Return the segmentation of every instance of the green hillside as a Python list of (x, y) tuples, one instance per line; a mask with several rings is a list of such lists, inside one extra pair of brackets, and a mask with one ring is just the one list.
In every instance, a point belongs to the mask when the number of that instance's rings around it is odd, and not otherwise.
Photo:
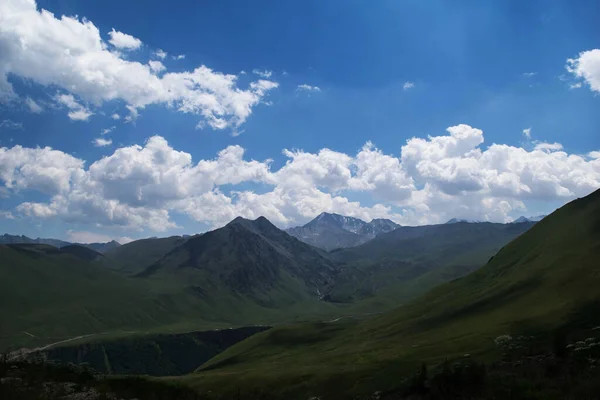
[(400, 384), (400, 377), (412, 373), (422, 362), (433, 363), (448, 357), (462, 357), (465, 353), (484, 358), (495, 355), (494, 338), (504, 334), (533, 336), (540, 342), (547, 341), (558, 328), (572, 336), (579, 331), (600, 326), (600, 191), (561, 208), (505, 247), (484, 267), (464, 277), (442, 285), (402, 307), (367, 320), (332, 323), (303, 324), (276, 328), (254, 336), (232, 347), (202, 366), (199, 373), (181, 378), (186, 383), (201, 389), (221, 387), (226, 380), (228, 387), (263, 388), (288, 398), (306, 398), (310, 395), (335, 398), (393, 388)]
[(516, 224), (482, 223), (461, 223), (413, 227), (400, 227), (391, 232), (383, 234), (360, 246), (335, 251), (331, 253), (332, 258), (343, 265), (342, 273), (337, 277), (335, 286), (330, 295), (331, 301), (344, 302), (353, 302), (365, 298), (370, 298), (359, 307), (364, 310), (381, 310), (396, 306), (421, 294), (437, 285), (465, 275), (482, 266), (505, 245), (535, 225), (528, 222)]
[[(190, 311), (167, 298), (154, 295), (146, 286), (100, 267), (87, 259), (48, 245), (0, 245), (0, 302), (3, 306), (0, 311), (0, 349), (46, 344), (75, 336), (118, 330), (131, 331), (156, 327), (158, 323), (166, 325), (179, 322), (184, 314), (189, 315)], [(78, 255), (83, 248), (87, 252), (93, 251), (82, 247), (74, 250)]]

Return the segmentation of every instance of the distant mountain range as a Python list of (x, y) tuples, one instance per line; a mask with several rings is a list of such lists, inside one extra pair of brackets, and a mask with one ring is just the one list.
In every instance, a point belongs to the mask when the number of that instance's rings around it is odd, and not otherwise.
[(90, 243), (88, 244), (72, 243), (56, 239), (50, 239), (40, 238), (34, 239), (21, 235), (15, 235), (3, 234), (0, 238), (0, 244), (45, 244), (60, 248), (61, 248), (75, 244), (89, 248), (98, 252), (103, 253), (121, 246), (117, 241), (112, 241), (104, 243)]
[(537, 215), (539, 216), (528, 217), (522, 216), (516, 219), (513, 223), (535, 222), (539, 222), (540, 221), (546, 217), (546, 215)]
[(368, 223), (360, 219), (329, 213), (322, 213), (305, 225), (291, 228), (286, 230), (286, 232), (308, 244), (329, 251), (338, 248), (345, 248), (359, 245), (368, 241), (383, 233), (390, 232), (401, 226), (388, 219), (374, 219)]

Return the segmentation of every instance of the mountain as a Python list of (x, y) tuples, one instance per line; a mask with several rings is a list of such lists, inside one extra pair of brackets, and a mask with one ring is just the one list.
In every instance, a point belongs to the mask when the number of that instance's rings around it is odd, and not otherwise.
[(439, 284), (465, 275), (482, 266), (505, 245), (532, 227), (534, 223), (512, 224), (456, 222), (458, 223), (412, 227), (400, 227), (390, 232), (382, 234), (370, 241), (356, 247), (333, 250), (329, 256), (343, 266), (330, 295), (332, 301), (346, 302), (375, 296), (377, 301), (392, 305), (408, 300)]
[(445, 223), (447, 224), (464, 223), (476, 223), (476, 221), (467, 220), (467, 219), (452, 218)]
[[(562, 332), (570, 342), (597, 335), (600, 317), (600, 190), (588, 196), (571, 202), (537, 223), (529, 230), (504, 247), (483, 267), (464, 277), (439, 286), (408, 304), (373, 318), (335, 323), (308, 323), (274, 328), (235, 345), (205, 364), (188, 380), (201, 390), (211, 390), (225, 384), (229, 387), (244, 387), (244, 382), (251, 382), (255, 390), (266, 389), (283, 397), (292, 393), (298, 398), (317, 395), (330, 398), (346, 398), (353, 394), (368, 394), (378, 390), (397, 388), (403, 376), (410, 375), (424, 362), (430, 365), (450, 359), (499, 356), (494, 339), (502, 335), (533, 337), (535, 345), (552, 347), (554, 332)], [(292, 384), (303, 381), (302, 387)]]
[(224, 227), (189, 239), (137, 275), (141, 278), (145, 278), (185, 280), (187, 285), (200, 293), (206, 293), (213, 289), (223, 289), (261, 301), (271, 301), (270, 291), (285, 293), (288, 298), (317, 297), (328, 290), (336, 271), (332, 262), (324, 257), (315, 249), (280, 230), (263, 217), (253, 220), (238, 217)]
[(118, 242), (112, 239), (112, 241), (104, 243), (98, 243), (80, 244), (83, 246), (87, 247), (100, 253), (105, 253), (121, 246), (122, 245)]
[[(5, 234), (0, 237), (0, 244), (45, 244), (60, 248), (67, 246), (74, 244), (73, 243), (55, 239), (48, 239), (40, 238), (34, 239), (21, 235), (13, 235)], [(120, 244), (114, 240), (106, 243), (92, 243), (86, 244), (74, 243), (78, 245), (87, 247), (100, 253), (104, 253), (115, 248), (120, 246)]]
[(151, 238), (138, 240), (119, 246), (113, 247), (105, 252), (105, 257), (101, 262), (104, 267), (128, 275), (134, 275), (142, 271), (159, 260), (174, 249), (185, 242), (190, 237), (175, 236), (163, 238)]
[(59, 248), (70, 244), (72, 243), (68, 242), (56, 239), (45, 239), (41, 238), (33, 239), (26, 236), (3, 234), (0, 238), (0, 244), (45, 244), (54, 246)]
[(539, 222), (540, 221), (547, 216), (545, 215), (538, 215), (540, 216), (526, 217), (522, 216), (516, 219), (513, 223), (535, 222)]
[(0, 301), (6, 305), (0, 315), (3, 322), (0, 328), (0, 352), (8, 346), (45, 344), (81, 335), (122, 335), (123, 330), (133, 335), (150, 330), (156, 333), (169, 333), (237, 326), (290, 322), (305, 318), (330, 318), (340, 312), (337, 306), (322, 300), (331, 288), (338, 270), (332, 261), (322, 256), (321, 251), (300, 241), (277, 228), (263, 217), (253, 221), (238, 218), (222, 228), (197, 236), (141, 240), (117, 247), (103, 254), (81, 245), (69, 245), (58, 248), (50, 245), (32, 244), (0, 245)]
[(382, 233), (390, 232), (400, 226), (388, 219), (375, 219), (368, 223), (357, 218), (343, 216), (338, 214), (322, 213), (306, 225), (288, 229), (286, 232), (308, 244), (329, 251), (338, 248), (350, 247), (358, 245), (372, 239)]

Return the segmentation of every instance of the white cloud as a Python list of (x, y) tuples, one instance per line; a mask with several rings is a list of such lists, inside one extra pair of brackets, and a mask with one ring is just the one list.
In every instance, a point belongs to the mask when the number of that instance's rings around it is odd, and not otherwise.
[(67, 116), (72, 120), (77, 121), (87, 121), (93, 114), (90, 110), (76, 101), (73, 95), (69, 94), (57, 94), (54, 98), (58, 103), (67, 107), (70, 111)]
[(4, 119), (6, 120), (0, 121), (0, 130), (6, 129), (7, 130), (19, 130), (23, 129), (23, 124), (20, 122), (16, 122), (9, 119)]
[(297, 86), (297, 91), (314, 92), (319, 92), (322, 90), (317, 86), (313, 86), (305, 84), (302, 84)]
[(185, 59), (186, 55), (185, 57), (185, 54), (179, 54), (181, 55), (173, 56), (174, 61), (175, 60), (180, 60)]
[(578, 83), (570, 84), (569, 87), (571, 89), (578, 89), (583, 87), (583, 84), (580, 82), (576, 82)]
[(109, 133), (110, 133), (116, 129), (116, 126), (112, 126), (108, 128), (106, 128), (101, 130), (101, 135), (105, 135)]
[(252, 73), (261, 77), (262, 78), (267, 79), (271, 77), (272, 75), (272, 71), (266, 70), (253, 69)]
[(524, 77), (529, 78), (533, 77), (537, 75), (537, 72), (526, 72), (522, 74)]
[(162, 62), (158, 61), (149, 61), (149, 65), (151, 70), (156, 74), (160, 73), (161, 72), (166, 71), (166, 68)]
[[(260, 103), (267, 92), (279, 86), (274, 82), (261, 80), (250, 83), (247, 89), (237, 87), (237, 76), (218, 72), (202, 65), (193, 70), (176, 73), (165, 73), (160, 77), (153, 73), (149, 65), (125, 59), (118, 51), (111, 51), (101, 36), (97, 27), (89, 20), (65, 16), (58, 18), (48, 11), (42, 9), (38, 12), (36, 3), (31, 0), (5, 0), (0, 3), (0, 46), (2, 53), (0, 60), (0, 97), (7, 98), (16, 96), (6, 76), (12, 74), (44, 86), (61, 88), (90, 106), (97, 107), (106, 101), (119, 100), (139, 111), (150, 104), (164, 104), (180, 112), (196, 114), (213, 129), (239, 128), (251, 114), (254, 107)], [(72, 115), (77, 118), (83, 118), (85, 113), (79, 112)], [(166, 52), (158, 51), (157, 57), (166, 57)]]
[(408, 90), (415, 87), (415, 85), (414, 83), (410, 81), (406, 81), (403, 85), (403, 90)]
[(166, 58), (168, 54), (168, 53), (162, 50), (163, 49), (158, 49), (153, 53), (155, 57), (156, 57), (162, 60)]
[(29, 97), (28, 96), (25, 100), (25, 103), (28, 108), (30, 112), (37, 114), (41, 113), (43, 111), (43, 107), (39, 105), (39, 104)]
[[(566, 69), (577, 78), (578, 78), (585, 82), (593, 92), (600, 92), (600, 48), (587, 51), (581, 52), (577, 58), (573, 59), (568, 59)], [(570, 87), (581, 87), (576, 84)]]
[[(170, 220), (170, 212), (184, 213), (194, 220), (220, 226), (239, 215), (250, 218), (264, 215), (282, 227), (303, 223), (325, 210), (366, 219), (389, 218), (406, 225), (444, 222), (454, 217), (488, 221), (510, 221), (513, 212), (525, 213), (529, 202), (563, 202), (586, 195), (600, 187), (600, 151), (591, 152), (584, 156), (566, 153), (560, 144), (536, 142), (533, 150), (498, 144), (483, 148), (483, 131), (466, 125), (449, 127), (446, 135), (409, 139), (402, 148), (399, 156), (385, 154), (368, 142), (354, 155), (323, 149), (315, 153), (283, 150), (288, 161), (276, 171), (271, 170), (271, 161), (246, 160), (243, 147), (231, 145), (219, 152), (216, 158), (193, 162), (190, 153), (173, 149), (161, 136), (153, 136), (142, 146), (121, 147), (85, 168), (84, 161), (53, 149), (29, 149), (18, 146), (0, 149), (0, 181), (8, 195), (27, 189), (48, 194), (47, 202), (24, 202), (15, 210), (26, 216), (41, 218), (58, 218), (65, 221), (138, 230), (145, 229), (163, 231), (177, 226)], [(247, 189), (247, 182), (259, 183), (268, 189), (260, 194)], [(351, 199), (361, 192), (375, 203), (367, 206)], [(243, 182), (246, 189), (237, 190)]]
[(16, 219), (12, 212), (8, 211), (1, 211), (0, 209), (0, 218), (12, 220)]
[(559, 151), (563, 149), (563, 146), (559, 143), (536, 142), (534, 149), (540, 151), (552, 152), (553, 151)]
[(92, 112), (86, 109), (78, 109), (80, 110), (69, 111), (68, 116), (71, 120), (76, 121), (88, 121), (90, 116), (94, 115), (93, 114)]
[(132, 123), (136, 121), (139, 115), (137, 108), (133, 107), (134, 106), (127, 105), (126, 107), (130, 113), (122, 119), (126, 123)]
[(139, 49), (142, 45), (142, 41), (128, 34), (123, 33), (117, 30), (116, 32), (114, 28), (107, 34), (110, 36), (109, 42), (115, 47), (122, 50), (134, 50)]
[(113, 143), (111, 139), (99, 138), (95, 138), (97, 139), (94, 139), (93, 143), (95, 147), (105, 147), (110, 145)]
[(117, 113), (113, 113), (110, 118), (114, 120), (119, 120), (121, 118), (119, 114)]
[(526, 128), (525, 130), (524, 128), (522, 132), (524, 137), (529, 140), (531, 139), (531, 128)]

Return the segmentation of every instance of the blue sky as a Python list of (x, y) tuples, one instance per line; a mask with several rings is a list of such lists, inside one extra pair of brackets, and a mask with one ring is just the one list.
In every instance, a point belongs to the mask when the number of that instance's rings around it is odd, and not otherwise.
[[(438, 223), (455, 216), (496, 221), (549, 212), (562, 204), (600, 187), (600, 163), (594, 152), (600, 150), (600, 29), (597, 23), (600, 7), (596, 1), (302, 1), (227, 1), (165, 2), (38, 0), (36, 9), (28, 0), (10, 0), (0, 8), (0, 49), (8, 49), (0, 70), (10, 84), (0, 106), (0, 145), (6, 153), (0, 160), (2, 232), (76, 239), (132, 238), (202, 231), (223, 224), (236, 213), (252, 218), (263, 214), (281, 227), (305, 222), (323, 210), (365, 218), (388, 217), (405, 224)], [(213, 160), (230, 145), (246, 151), (228, 177), (193, 172), (200, 160)], [(189, 153), (190, 163), (155, 166), (157, 153)], [(194, 92), (181, 89), (189, 74), (202, 65), (212, 72), (197, 76)], [(235, 76), (232, 86), (210, 85), (224, 74)], [(142, 153), (147, 139), (159, 135), (154, 152)], [(138, 111), (136, 121), (124, 122), (129, 106)], [(168, 180), (181, 180), (182, 193), (174, 194)], [(66, 156), (85, 163), (64, 170)], [(127, 35), (111, 43), (111, 29)], [(44, 155), (35, 149), (49, 146), (57, 152)], [(111, 159), (103, 166), (89, 167), (104, 156)], [(163, 63), (155, 71), (147, 65), (150, 60)], [(112, 73), (126, 77), (120, 83), (110, 79)], [(116, 72), (123, 61), (132, 71)], [(456, 126), (469, 127), (450, 133), (445, 129)], [(44, 171), (31, 171), (30, 165), (43, 165)], [(281, 152), (286, 149), (297, 151), (291, 158)], [(372, 142), (371, 150), (360, 152), (367, 141)], [(89, 26), (82, 34), (72, 26)], [(36, 28), (46, 33), (33, 39)], [(30, 108), (30, 98), (42, 109)], [(55, 15), (39, 14), (43, 8)], [(17, 157), (16, 144), (24, 148)], [(67, 114), (80, 111), (74, 120)], [(126, 192), (135, 186), (135, 197)], [(262, 165), (247, 165), (253, 159)]]

